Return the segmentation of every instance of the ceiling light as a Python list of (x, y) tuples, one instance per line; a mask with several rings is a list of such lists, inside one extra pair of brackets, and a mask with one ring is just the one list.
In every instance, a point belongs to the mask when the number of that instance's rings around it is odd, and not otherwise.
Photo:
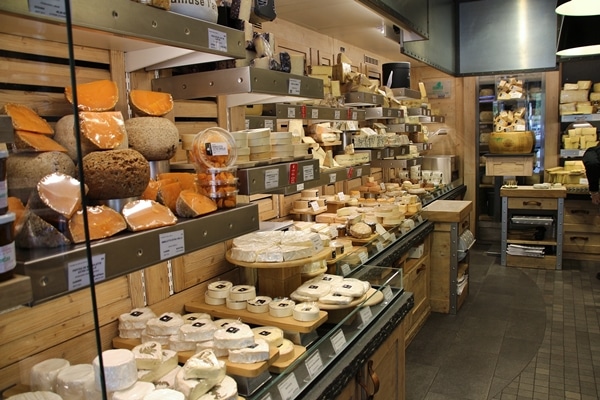
[(594, 16), (584, 16), (580, 17), (564, 16), (562, 22), (560, 29), (556, 54), (561, 57), (587, 56), (600, 54), (600, 38), (597, 32), (600, 25), (600, 15)]
[(570, 0), (565, 2), (564, 0), (559, 0), (557, 5), (556, 12), (557, 14), (571, 16), (583, 16), (600, 15), (600, 1), (596, 0)]

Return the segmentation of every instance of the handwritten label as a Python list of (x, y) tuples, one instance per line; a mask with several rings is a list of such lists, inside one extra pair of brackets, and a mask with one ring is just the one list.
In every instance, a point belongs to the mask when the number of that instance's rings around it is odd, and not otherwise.
[[(68, 263), (68, 284), (69, 290), (75, 290), (86, 286), (90, 284), (87, 258), (86, 258)], [(106, 254), (100, 254), (92, 257), (92, 267), (94, 279), (94, 282), (98, 282), (104, 280), (106, 277)]]
[(313, 165), (306, 165), (304, 166), (303, 167), (303, 175), (304, 181), (310, 181), (315, 179)]
[(342, 330), (339, 330), (335, 333), (334, 333), (330, 339), (331, 343), (336, 354), (339, 354), (340, 352), (344, 347), (346, 343), (346, 339), (344, 334)]
[(345, 276), (351, 273), (351, 269), (349, 265), (347, 264), (343, 264), (340, 268), (343, 275)]
[(184, 230), (180, 230), (172, 232), (164, 233), (159, 235), (160, 251), (161, 260), (169, 259), (182, 254), (185, 252), (184, 234)]
[(282, 400), (287, 400), (292, 399), (298, 392), (299, 394), (300, 389), (299, 385), (294, 373), (292, 373), (288, 376), (281, 382), (277, 386)]
[(296, 95), (300, 95), (301, 89), (301, 80), (297, 79), (289, 79), (288, 86), (288, 94)]
[(223, 52), (227, 52), (228, 48), (227, 43), (227, 33), (209, 28), (208, 31), (208, 46), (210, 49), (219, 51)]
[(323, 363), (319, 352), (317, 351), (305, 360), (305, 365), (310, 377), (314, 379), (317, 375), (319, 371), (321, 371), (323, 367)]
[(291, 107), (288, 107), (287, 110), (287, 117), (290, 118), (294, 119), (296, 114), (295, 112), (295, 108)]
[(273, 189), (279, 187), (279, 171), (280, 170), (276, 169), (265, 170), (265, 175), (264, 180), (266, 189)]

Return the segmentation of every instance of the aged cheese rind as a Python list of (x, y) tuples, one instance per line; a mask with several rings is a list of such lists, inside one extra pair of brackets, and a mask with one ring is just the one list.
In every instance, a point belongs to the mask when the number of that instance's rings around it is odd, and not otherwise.
[(67, 153), (68, 151), (66, 148), (48, 136), (41, 134), (19, 130), (15, 130), (14, 140), (13, 144), (16, 151), (19, 152), (30, 151), (34, 152), (55, 151)]
[(41, 218), (31, 210), (26, 210), (23, 215), (23, 221), (20, 229), (16, 234), (15, 239), (15, 243), (18, 247), (31, 249), (34, 248), (52, 248), (64, 246), (71, 244), (70, 238), (68, 238), (55, 227)]
[[(97, 80), (87, 83), (77, 84), (76, 88), (77, 92), (77, 106), (79, 110), (86, 111), (94, 111), (99, 112), (113, 110), (118, 102), (119, 97), (118, 88), (115, 81), (107, 80)], [(73, 104), (73, 90), (70, 86), (65, 88), (65, 96), (68, 102)]]
[(138, 151), (149, 161), (167, 160), (173, 157), (176, 153), (179, 142), (179, 131), (175, 124), (169, 119), (160, 117), (136, 117), (125, 120), (125, 127), (127, 134), (129, 143), (129, 147)]

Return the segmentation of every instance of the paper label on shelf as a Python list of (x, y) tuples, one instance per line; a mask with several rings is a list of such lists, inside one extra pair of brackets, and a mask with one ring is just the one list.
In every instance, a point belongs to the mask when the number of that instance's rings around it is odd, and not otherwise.
[(376, 223), (376, 231), (379, 235), (383, 235), (387, 233), (387, 231), (380, 223)]
[(250, 121), (249, 119), (245, 119), (245, 127), (246, 131), (248, 129), (250, 129)]
[(383, 190), (387, 189), (385, 187), (385, 183), (383, 182), (380, 183), (380, 188)]
[(265, 189), (274, 189), (279, 187), (279, 170), (277, 169), (274, 169), (270, 170), (266, 170), (265, 173)]
[(66, 16), (65, 4), (63, 0), (29, 0), (29, 11), (33, 13), (60, 18), (65, 18)]
[(314, 172), (313, 165), (305, 165), (307, 166), (303, 166), (303, 180), (306, 181), (310, 181), (314, 179)]
[(383, 288), (382, 292), (384, 296), (384, 298), (387, 302), (391, 301), (393, 297), (393, 293), (390, 287), (391, 286), (387, 286)]
[(317, 201), (312, 201), (309, 203), (311, 208), (316, 212), (320, 210), (319, 205)]
[(259, 400), (272, 400), (272, 397), (270, 393), (267, 394)]
[(319, 371), (323, 369), (323, 363), (319, 352), (317, 351), (305, 360), (305, 365), (310, 377), (314, 379), (317, 375)]
[[(87, 258), (86, 258), (68, 263), (67, 270), (68, 268), (68, 283), (69, 291), (81, 288), (90, 284), (89, 276)], [(92, 267), (94, 279), (94, 282), (98, 282), (104, 280), (106, 277), (106, 254), (99, 254), (92, 257)]]
[(419, 214), (417, 217), (417, 221), (418, 223), (422, 223), (423, 221), (423, 219), (421, 215)]
[(389, 239), (391, 242), (395, 242), (397, 238), (396, 239), (396, 234), (394, 233), (390, 233), (389, 235)]
[(304, 183), (301, 183), (297, 185), (296, 188), (297, 191), (301, 191), (304, 190)]
[(340, 352), (344, 347), (346, 343), (346, 339), (344, 334), (342, 330), (339, 330), (331, 336), (330, 340), (334, 350), (336, 354), (339, 354)]
[(343, 264), (340, 268), (341, 271), (344, 276), (345, 276), (351, 273), (351, 269), (349, 265), (347, 264)]
[(340, 201), (345, 201), (345, 197), (346, 197), (344, 193), (343, 192), (339, 192), (338, 195)]
[(209, 49), (210, 49), (222, 52), (228, 52), (227, 39), (227, 33), (220, 31), (214, 29), (208, 28), (208, 45)]
[(370, 307), (366, 305), (366, 307), (361, 308), (359, 312), (359, 316), (361, 321), (361, 325), (365, 325), (366, 324), (372, 319), (373, 315)]
[(318, 119), (319, 117), (319, 109), (313, 108), (311, 111), (311, 119)]
[(336, 182), (337, 180), (337, 175), (334, 173), (330, 174), (329, 175), (329, 183), (332, 184)]
[(352, 120), (356, 120), (358, 119), (357, 112), (355, 111), (353, 112), (352, 113)]
[(368, 260), (368, 256), (366, 252), (361, 252), (359, 255), (359, 257), (362, 263), (364, 263)]
[(184, 230), (179, 230), (172, 232), (164, 233), (159, 235), (160, 249), (161, 260), (169, 259), (174, 257), (185, 253)]
[(285, 378), (277, 386), (282, 399), (283, 400), (288, 400), (293, 398), (300, 390), (300, 386), (299, 388), (298, 382), (294, 373), (292, 373)]
[(288, 86), (288, 94), (296, 95), (300, 95), (301, 91), (301, 80), (291, 78), (293, 79), (289, 79)]
[(341, 111), (339, 110), (335, 110), (334, 113), (334, 119), (339, 120), (341, 117)]
[(384, 241), (385, 243), (385, 241), (389, 241), (391, 237), (390, 233), (388, 232), (384, 232), (386, 233), (381, 234), (381, 236)]
[(288, 107), (287, 110), (287, 117), (293, 119), (296, 117), (295, 108), (293, 107)]
[(264, 122), (264, 127), (273, 130), (274, 125), (274, 121), (271, 119), (266, 119)]
[(381, 241), (377, 241), (376, 246), (378, 252), (381, 252), (382, 251), (384, 247), (382, 242)]
[(356, 168), (356, 177), (361, 177), (362, 175), (362, 168)]

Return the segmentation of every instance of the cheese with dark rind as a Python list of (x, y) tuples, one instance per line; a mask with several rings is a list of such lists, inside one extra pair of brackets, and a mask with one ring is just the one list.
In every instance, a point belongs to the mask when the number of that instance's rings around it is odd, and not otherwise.
[(14, 129), (38, 133), (52, 136), (54, 132), (53, 128), (49, 125), (47, 121), (41, 117), (32, 109), (27, 106), (20, 104), (7, 103), (4, 107), (5, 111), (11, 118), (12, 124)]
[[(92, 111), (99, 112), (113, 110), (118, 102), (119, 97), (118, 88), (115, 82), (110, 80), (99, 80), (76, 85), (77, 95), (78, 109), (82, 111)], [(73, 97), (73, 92), (72, 87), (65, 87), (65, 97), (70, 104), (74, 104)]]
[[(118, 233), (127, 229), (127, 225), (122, 215), (118, 212), (107, 206), (101, 205), (99, 206), (87, 206), (87, 213), (89, 236), (89, 240), (97, 240), (113, 236)], [(78, 211), (68, 222), (70, 238), (75, 243), (81, 243), (85, 241), (85, 233), (83, 221), (83, 211)]]
[(177, 181), (175, 182), (161, 185), (158, 191), (156, 200), (160, 203), (168, 207), (171, 211), (176, 212), (177, 201), (181, 192), (181, 185)]
[[(67, 149), (67, 153), (71, 159), (75, 162), (78, 160), (76, 131), (75, 130), (75, 118), (73, 114), (69, 114), (64, 116), (58, 120), (54, 127), (55, 131), (53, 138), (55, 141)], [(87, 140), (80, 140), (81, 152), (81, 156), (83, 157), (93, 151), (97, 150), (96, 146)], [(124, 146), (126, 149), (126, 140)]]
[(214, 200), (202, 194), (189, 190), (182, 190), (179, 194), (176, 203), (176, 214), (181, 217), (188, 218), (194, 218), (217, 210), (217, 205)]
[(79, 113), (80, 125), (80, 130), (82, 137), (94, 146), (96, 150), (110, 150), (120, 148), (127, 139), (127, 134), (123, 117), (121, 111), (115, 111), (95, 112), (88, 111)]
[(175, 124), (170, 119), (159, 117), (137, 117), (128, 119), (125, 123), (125, 129), (127, 133), (129, 147), (138, 151), (149, 161), (167, 160), (173, 157), (176, 153), (179, 142), (179, 132)]
[(167, 114), (173, 110), (174, 104), (172, 96), (168, 93), (145, 90), (135, 89), (130, 91), (129, 96), (129, 103), (135, 112), (140, 115), (146, 116), (161, 117)]
[(45, 221), (31, 210), (27, 210), (24, 214), (21, 229), (16, 233), (15, 242), (18, 247), (25, 248), (51, 248), (70, 245), (71, 241), (67, 237), (51, 224)]
[(149, 200), (136, 200), (126, 204), (123, 209), (122, 213), (127, 223), (129, 231), (141, 231), (166, 226), (174, 225), (177, 221), (177, 217), (173, 214), (169, 208), (155, 201)]
[(85, 181), (89, 189), (88, 198), (95, 200), (118, 199), (137, 197), (141, 195), (147, 187), (150, 180), (150, 167), (148, 161), (138, 152), (132, 149), (120, 149), (100, 152), (93, 152), (84, 157), (82, 161), (82, 165), (84, 173)]

